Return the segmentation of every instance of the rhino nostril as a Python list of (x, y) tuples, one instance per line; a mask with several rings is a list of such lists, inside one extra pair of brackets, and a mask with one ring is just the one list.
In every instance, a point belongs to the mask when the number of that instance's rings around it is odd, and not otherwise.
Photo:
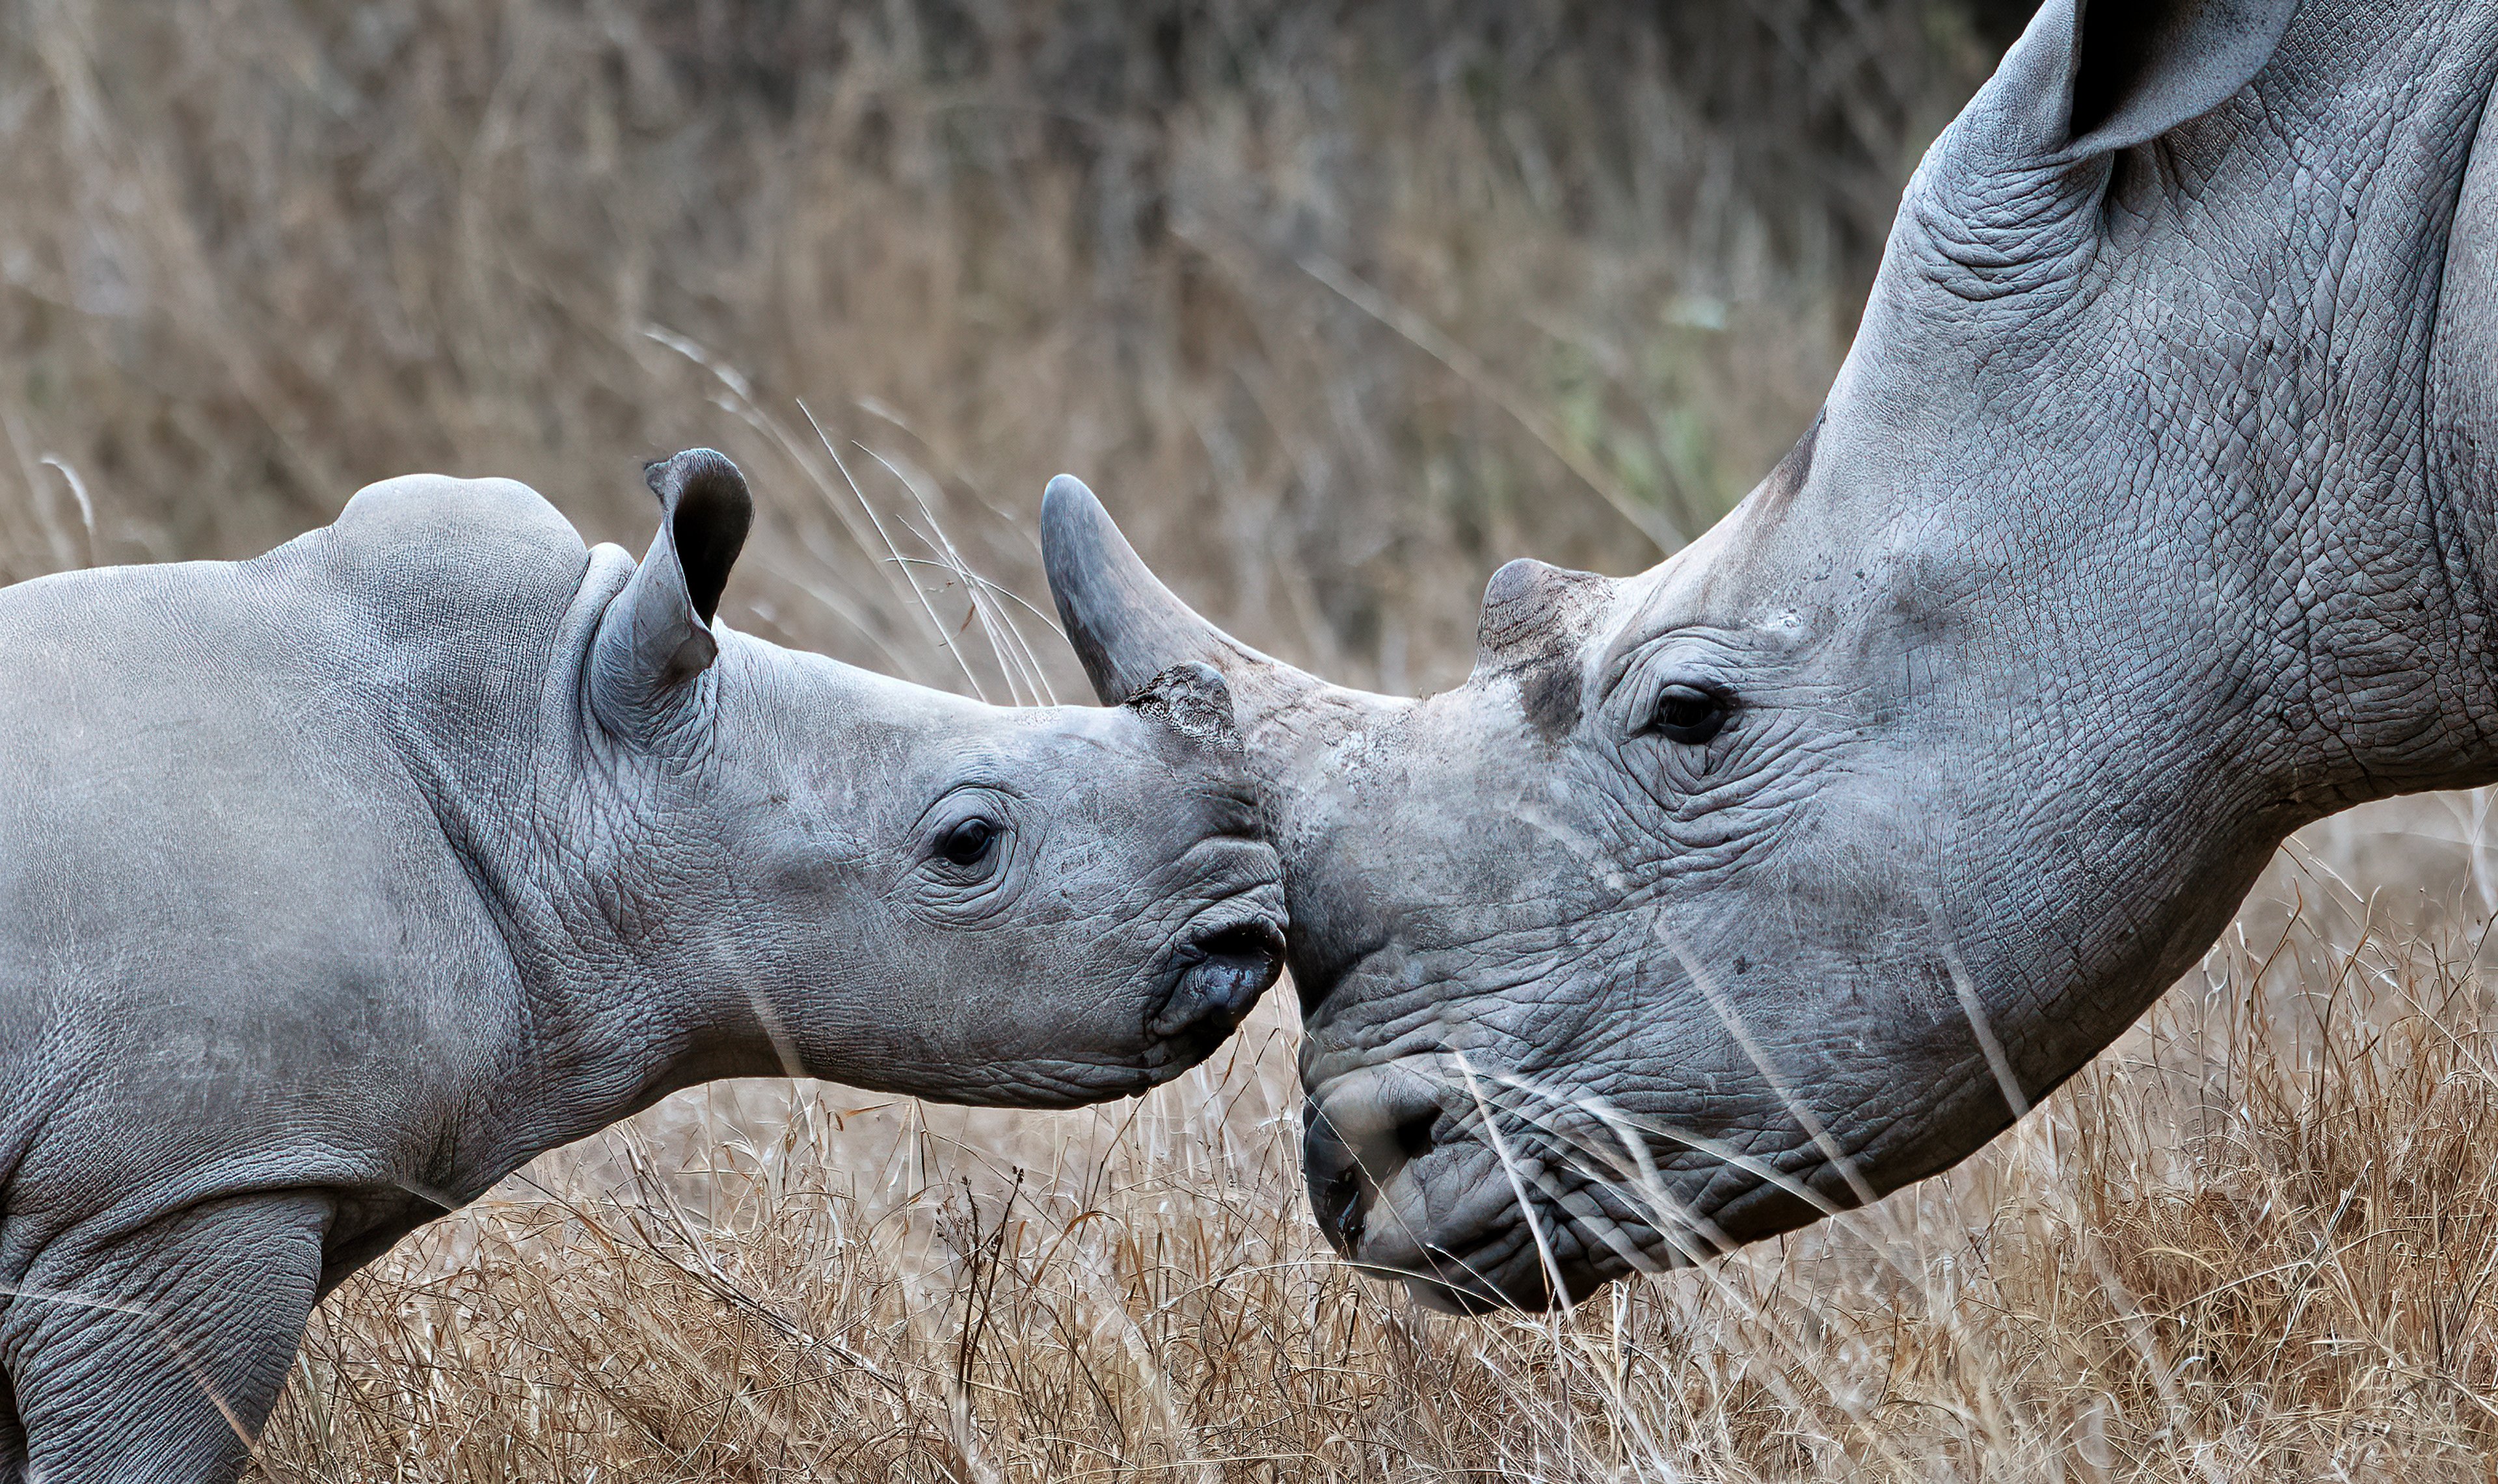
[(1324, 1196), (1314, 1196), (1314, 1210), (1337, 1249), (1348, 1255), (1359, 1251), (1365, 1225), (1365, 1206), (1361, 1199), (1359, 1179), (1349, 1171), (1333, 1179)]
[(1435, 1106), (1416, 1111), (1394, 1128), (1395, 1141), (1398, 1152), (1408, 1161), (1418, 1158), (1431, 1150), (1438, 1141), (1436, 1131), (1441, 1112)]
[(1181, 972), (1167, 1001), (1148, 1021), (1148, 1031), (1159, 1036), (1184, 1036), (1206, 1051), (1232, 1029), (1281, 974), (1285, 943), (1280, 931), (1271, 921), (1252, 920), (1198, 932), (1177, 949)]
[(1362, 1173), (1359, 1155), (1316, 1103), (1305, 1100), (1303, 1145), (1305, 1182), (1312, 1212), (1326, 1236), (1340, 1253), (1350, 1256), (1359, 1250), (1366, 1219)]
[[(1457, 1136), (1454, 1123), (1443, 1129), (1444, 1109), (1433, 1081), (1411, 1066), (1364, 1068), (1305, 1098), (1303, 1145), (1305, 1181), (1313, 1213), (1333, 1245), (1346, 1256), (1357, 1257), (1370, 1223), (1382, 1209), (1400, 1211), (1398, 1190), (1410, 1199), (1417, 1191), (1407, 1172), (1426, 1154)], [(1393, 1250), (1410, 1246), (1415, 1234), (1404, 1229), (1404, 1218), (1391, 1216), (1380, 1235)]]
[(1279, 970), (1284, 951), (1283, 937), (1269, 923), (1254, 922), (1235, 925), (1194, 938), (1191, 948), (1205, 960), (1225, 962), (1270, 972)]

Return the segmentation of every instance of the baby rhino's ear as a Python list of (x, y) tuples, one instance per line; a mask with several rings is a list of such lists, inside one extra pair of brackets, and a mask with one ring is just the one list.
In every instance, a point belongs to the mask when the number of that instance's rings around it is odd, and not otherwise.
[(716, 656), (718, 647), (710, 627), (731, 568), (751, 526), (753, 506), (742, 474), (724, 455), (700, 447), (645, 466), (646, 478), (661, 504), (661, 521), (647, 556), (603, 616), (592, 649), (588, 686), (592, 710), (603, 729), (625, 740), (648, 742), (661, 731), (672, 703)]

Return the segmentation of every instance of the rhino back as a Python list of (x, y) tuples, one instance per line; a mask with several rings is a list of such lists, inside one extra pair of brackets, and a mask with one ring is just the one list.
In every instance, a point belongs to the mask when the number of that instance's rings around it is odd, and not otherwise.
[(110, 569), (40, 580), (0, 593), (0, 764), (13, 782), (0, 796), (0, 1156), (7, 1225), (0, 1251), (24, 1251), (66, 1224), (123, 1216), (138, 1222), (197, 1198), (275, 1184), (327, 1186), (389, 1209), (400, 1191), (430, 1205), (474, 1193), (452, 1131), (520, 1049), (512, 963), (463, 857), (446, 842), (437, 790), (468, 780), (525, 797), (530, 740), (560, 620), (587, 561), (580, 540), (551, 508), (520, 486), (417, 479), (368, 489), (332, 525), (251, 561)]

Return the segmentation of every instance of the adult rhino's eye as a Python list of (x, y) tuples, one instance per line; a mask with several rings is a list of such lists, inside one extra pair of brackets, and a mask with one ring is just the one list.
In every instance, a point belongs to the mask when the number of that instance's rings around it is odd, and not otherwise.
[(950, 827), (937, 843), (940, 856), (956, 867), (969, 868), (981, 864), (992, 852), (999, 831), (992, 821), (975, 815)]
[(1691, 685), (1670, 684), (1659, 695), (1654, 713), (1654, 729), (1671, 742), (1690, 745), (1704, 744), (1720, 732), (1732, 710), (1728, 698)]

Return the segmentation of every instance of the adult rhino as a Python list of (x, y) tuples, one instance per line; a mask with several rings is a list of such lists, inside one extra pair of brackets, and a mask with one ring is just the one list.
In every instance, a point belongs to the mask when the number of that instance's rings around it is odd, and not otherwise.
[(44, 578), (0, 593), (0, 1478), (198, 1480), (231, 1477), (284, 1379), (315, 1300), (409, 1230), (474, 1197), (518, 1165), (702, 1079), (803, 1074), (947, 1100), (1052, 1107), (1138, 1092), (1201, 1059), (1278, 973), (1282, 949), (1278, 862), (1260, 832), (1223, 683), (1200, 666), (1177, 666), (1120, 710), (995, 710), (734, 634), (713, 616), (752, 515), (746, 485), (725, 458), (697, 449), (650, 470), (664, 512), (646, 560), (584, 544), (555, 509), (520, 484), (409, 477), (364, 489), (334, 523), (251, 561), (110, 569)]
[(1416, 703), (1329, 686), (1207, 626), (1144, 571), (1083, 487), (1062, 478), (1045, 498), (1045, 553), (1063, 616), (1105, 700), (1190, 657), (1231, 677), (1284, 856), (1305, 1027), (1306, 1168), (1313, 1208), (1338, 1248), (1445, 1308), (1578, 1300), (1624, 1270), (1698, 1258), (1867, 1200), (1965, 1158), (2108, 1043), (2209, 946), (2288, 832), (2367, 799), (2498, 779), (2498, 124), (2483, 124), (2498, 61), (2498, 6), (2335, 0), (2050, 0), (1911, 179), (1854, 345), (1813, 427), (1736, 511), (1685, 553), (1627, 581), (1513, 561), (1489, 580), (1475, 668), (1462, 687)]

